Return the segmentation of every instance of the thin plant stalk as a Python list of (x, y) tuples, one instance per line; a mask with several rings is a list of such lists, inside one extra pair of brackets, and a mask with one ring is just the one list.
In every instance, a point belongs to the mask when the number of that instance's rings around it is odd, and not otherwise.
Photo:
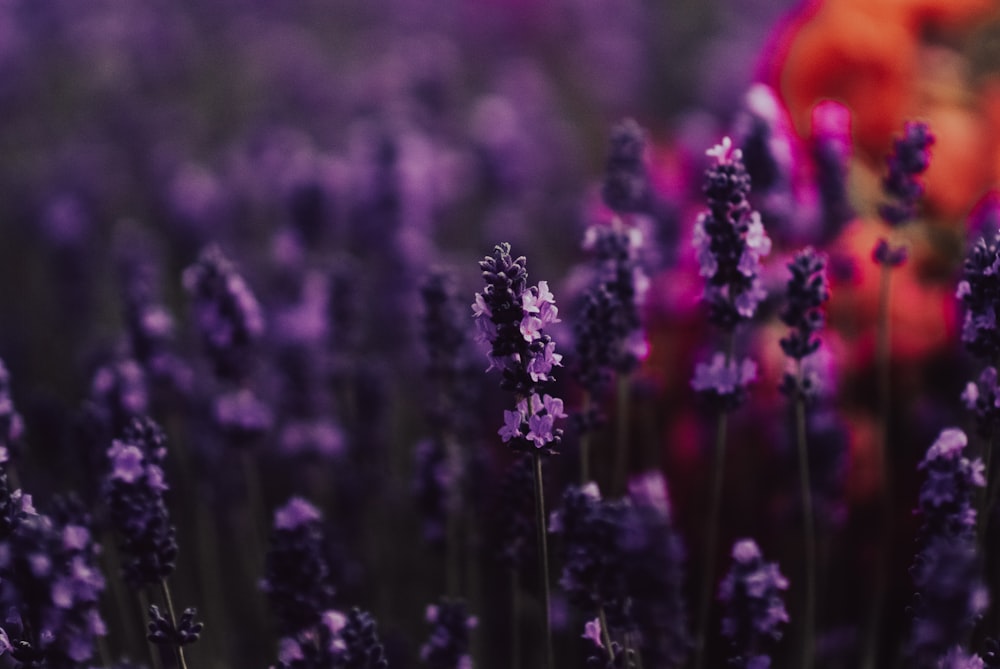
[(542, 603), (545, 622), (545, 662), (543, 666), (547, 669), (554, 669), (554, 660), (552, 644), (550, 594), (550, 587), (545, 509), (542, 470), (542, 462), (540, 453), (536, 451), (533, 453), (534, 465), (534, 482), (537, 539), (539, 550), (539, 562), (540, 574), (543, 587), (543, 596)]
[(510, 570), (511, 586), (511, 669), (520, 669), (521, 651), (520, 617), (519, 613), (520, 607), (520, 589), (518, 571), (515, 567)]
[(460, 492), (462, 478), (458, 451), (455, 440), (446, 436), (444, 439), (451, 484), (449, 495), (446, 521), (447, 525), (446, 546), (446, 586), (448, 594), (453, 598), (459, 596), (461, 577), (461, 561), (460, 526), (461, 522), (460, 501)]
[(615, 448), (616, 454), (613, 491), (623, 492), (628, 465), (629, 435), (629, 419), (631, 378), (630, 374), (618, 374), (616, 388), (616, 439)]
[[(579, 458), (580, 484), (583, 485), (590, 481), (589, 465), (590, 453), (590, 426), (585, 424), (580, 436), (579, 449)], [(582, 407), (581, 413), (585, 420), (588, 418), (592, 402), (590, 392), (585, 390), (583, 394)]]
[[(723, 407), (718, 412), (713, 456), (714, 460), (704, 560), (704, 570), (701, 586), (696, 642), (695, 669), (702, 669), (704, 666), (708, 633), (709, 614), (711, 608), (715, 559), (718, 547), (725, 465), (725, 451), (728, 415)], [(735, 333), (730, 333), (726, 351), (726, 365), (732, 359), (735, 340)]]
[(881, 486), (879, 503), (881, 521), (880, 536), (882, 541), (878, 547), (874, 588), (863, 657), (862, 669), (875, 669), (880, 625), (884, 608), (892, 534), (892, 501), (890, 488), (891, 482), (888, 467), (888, 430), (891, 396), (890, 357), (890, 311), (892, 267), (884, 262), (881, 267), (876, 357), (877, 389), (878, 394), (877, 439), (876, 449), (881, 477)]
[[(811, 669), (813, 662), (813, 644), (816, 610), (816, 547), (813, 506), (809, 473), (805, 404), (805, 399), (799, 391), (795, 400), (796, 430), (800, 471), (805, 552), (806, 585), (805, 608), (803, 623), (802, 659), (801, 664), (802, 669)], [(801, 388), (803, 373), (801, 358), (797, 363), (797, 388)]]
[[(161, 579), (160, 584), (161, 591), (166, 604), (170, 622), (172, 628), (176, 629), (176, 618), (174, 606), (168, 584), (165, 579)], [(176, 643), (174, 647), (179, 669), (187, 669), (187, 666), (182, 646)]]
[(604, 608), (600, 605), (599, 610), (599, 621), (601, 629), (601, 633), (602, 641), (604, 645), (610, 662), (614, 662), (614, 656), (611, 639)]
[[(149, 641), (148, 646), (153, 669), (163, 669), (162, 661), (159, 647)], [(144, 618), (149, 622), (148, 617), (149, 613), (149, 600), (144, 589), (139, 587), (137, 594)]]

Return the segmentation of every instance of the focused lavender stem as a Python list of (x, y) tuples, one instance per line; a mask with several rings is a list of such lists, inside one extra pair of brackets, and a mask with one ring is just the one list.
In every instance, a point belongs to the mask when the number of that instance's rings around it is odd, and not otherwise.
[[(799, 461), (806, 563), (806, 603), (803, 624), (802, 669), (810, 669), (813, 665), (813, 642), (815, 622), (816, 598), (816, 547), (813, 508), (809, 469), (806, 424), (805, 399), (800, 392), (795, 403), (796, 425), (796, 437), (798, 448)], [(801, 387), (803, 375), (802, 360), (797, 361), (798, 386)]]
[[(177, 618), (175, 614), (174, 606), (169, 587), (165, 578), (160, 580), (160, 586), (161, 592), (166, 604), (171, 626), (175, 629), (177, 628)], [(187, 669), (187, 666), (183, 649), (180, 643), (174, 645), (176, 656), (180, 669)]]
[(542, 603), (545, 622), (545, 668), (555, 668), (552, 643), (549, 569), (548, 558), (547, 538), (541, 455), (537, 451), (533, 453), (534, 465), (536, 522), (539, 557), (540, 574), (543, 585), (543, 596)]

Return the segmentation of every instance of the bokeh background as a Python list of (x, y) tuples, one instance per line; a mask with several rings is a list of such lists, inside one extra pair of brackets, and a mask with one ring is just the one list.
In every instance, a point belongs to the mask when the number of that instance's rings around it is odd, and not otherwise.
[[(42, 500), (67, 489), (94, 499), (111, 418), (95, 419), (95, 405), (128, 414), (151, 411), (189, 460), (174, 469), (172, 507), (181, 530), (180, 597), (205, 611), (208, 640), (191, 649), (193, 666), (265, 666), (274, 660), (275, 636), (261, 613), (245, 537), (266, 532), (270, 511), (296, 491), (324, 507), (344, 607), (358, 603), (374, 611), (395, 667), (416, 665), (424, 606), (444, 590), (441, 553), (423, 534), (420, 504), (413, 504), (414, 446), (424, 432), (419, 286), (431, 267), (449, 268), (463, 305), (479, 290), (476, 261), (503, 240), (528, 257), (532, 278), (548, 280), (563, 308), (565, 350), (571, 350), (572, 300), (586, 282), (583, 230), (610, 217), (598, 197), (610, 129), (629, 116), (649, 131), (646, 157), (655, 198), (641, 222), (647, 244), (643, 259), (651, 284), (643, 310), (650, 354), (633, 380), (631, 470), (661, 468), (667, 477), (696, 583), (705, 509), (710, 415), (694, 401), (688, 379), (710, 340), (689, 236), (699, 210), (706, 149), (728, 134), (745, 150), (759, 208), (775, 245), (765, 282), (778, 294), (788, 253), (810, 243), (830, 254), (833, 291), (826, 345), (838, 384), (830, 392), (829, 449), (816, 457), (831, 486), (820, 644), (829, 667), (854, 666), (876, 531), (870, 521), (883, 476), (875, 452), (874, 359), (878, 272), (869, 255), (882, 230), (876, 214), (886, 155), (907, 119), (926, 120), (936, 138), (920, 218), (903, 232), (911, 260), (895, 274), (891, 319), (893, 387), (890, 456), (898, 518), (885, 653), (894, 653), (905, 626), (917, 480), (915, 465), (942, 426), (967, 423), (957, 397), (975, 369), (957, 345), (960, 316), (954, 298), (957, 272), (970, 239), (1000, 226), (1000, 6), (991, 0), (668, 0), (297, 0), (293, 2), (154, 0), (3, 0), (0, 13), (0, 348), (27, 431), (20, 480)], [(273, 421), (249, 444), (260, 479), (263, 517), (250, 517), (240, 460), (206, 416), (218, 385), (201, 356), (180, 274), (212, 242), (234, 261), (265, 309), (266, 325), (257, 372), (247, 383), (271, 409)], [(750, 534), (796, 578), (796, 498), (786, 402), (776, 390), (782, 372), (776, 302), (742, 336), (738, 347), (760, 361), (762, 377), (749, 405), (735, 415), (722, 542)], [(466, 594), (480, 620), (475, 657), (485, 668), (506, 664), (507, 606), (485, 520), (481, 534), (468, 542), (480, 585)], [(482, 499), (467, 501), (487, 518), (499, 512), (496, 479), (510, 459), (496, 437), (505, 401), (485, 374), (478, 384), (480, 436), (468, 444)], [(129, 334), (129, 289), (138, 281), (170, 317), (164, 332), (179, 363), (168, 373), (142, 365)], [(141, 657), (137, 608), (110, 614), (112, 651)], [(552, 498), (576, 473), (569, 455), (550, 469)], [(576, 619), (567, 611), (558, 652), (578, 655)], [(571, 410), (579, 396), (568, 377), (562, 389)], [(829, 150), (844, 179), (828, 178)], [(610, 467), (614, 455), (597, 448), (595, 457)]]

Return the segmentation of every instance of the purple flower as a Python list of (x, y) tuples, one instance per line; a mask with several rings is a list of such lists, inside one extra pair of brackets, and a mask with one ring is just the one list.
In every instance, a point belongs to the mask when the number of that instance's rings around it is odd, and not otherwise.
[(421, 662), (431, 669), (472, 669), (472, 662), (469, 653), (469, 632), (479, 624), (475, 617), (468, 615), (465, 603), (461, 601), (442, 600), (439, 605), (429, 605), (426, 610), (426, 620), (433, 626), (428, 641), (421, 647), (420, 654)]
[(148, 584), (158, 584), (174, 570), (177, 553), (176, 531), (171, 522), (163, 495), (167, 488), (162, 468), (164, 437), (158, 427), (148, 419), (131, 423), (122, 440), (116, 440), (108, 451), (110, 468), (104, 483), (104, 494), (112, 525), (119, 536), (123, 575), (129, 586), (138, 587)]
[(522, 256), (516, 259), (511, 258), (509, 243), (495, 246), (493, 254), (479, 263), (486, 286), (482, 293), (477, 293), (472, 308), (481, 341), (490, 344), (489, 369), (498, 369), (502, 372), (501, 388), (514, 392), (520, 398), (516, 408), (521, 424), (515, 424), (516, 417), (506, 412), (500, 433), (506, 443), (523, 450), (543, 447), (552, 452), (560, 440), (562, 430), (554, 427), (555, 420), (564, 417), (562, 401), (547, 395), (541, 397), (538, 391), (553, 380), (551, 368), (561, 364), (561, 356), (555, 353), (554, 343), (544, 331), (545, 326), (558, 321), (558, 311), (546, 281), (540, 281), (537, 286), (527, 287), (526, 259)]
[(293, 636), (320, 623), (322, 613), (332, 607), (334, 591), (325, 551), (319, 511), (303, 499), (294, 497), (276, 511), (265, 563), (265, 574), (260, 587), (265, 594), (282, 634)]
[(1000, 235), (988, 242), (983, 238), (978, 239), (973, 245), (963, 263), (962, 276), (956, 291), (956, 297), (965, 309), (961, 338), (966, 347), (972, 354), (989, 362), (995, 362), (1000, 354), (1000, 334), (997, 329), (997, 315), (994, 306), (1000, 298)]
[(961, 398), (966, 408), (975, 414), (977, 430), (982, 437), (989, 439), (1000, 423), (1000, 394), (998, 394), (998, 375), (995, 367), (989, 366), (983, 369), (977, 382), (969, 382), (962, 394)]
[(923, 533), (929, 537), (946, 537), (958, 539), (970, 539), (975, 536), (976, 517), (975, 500), (986, 484), (983, 461), (979, 458), (969, 460), (964, 453), (968, 438), (960, 429), (950, 428), (942, 431), (937, 439), (928, 450), (918, 469), (925, 472), (927, 477), (920, 491), (919, 507), (924, 523)]
[(904, 127), (904, 137), (895, 139), (893, 152), (888, 159), (888, 172), (882, 182), (884, 192), (895, 201), (881, 206), (879, 212), (883, 219), (891, 225), (898, 226), (913, 218), (916, 213), (916, 204), (925, 189), (916, 177), (928, 168), (930, 160), (929, 147), (933, 144), (935, 139), (924, 122), (907, 122)]
[(610, 140), (610, 151), (606, 161), (605, 175), (602, 190), (602, 196), (606, 205), (616, 213), (623, 214), (645, 211), (649, 207), (650, 191), (644, 157), (646, 141), (646, 133), (633, 119), (626, 119), (613, 128)]
[(11, 393), (9, 373), (4, 362), (0, 359), (0, 448), (5, 448), (10, 456), (16, 460), (20, 456), (21, 442), (24, 431), (24, 423), (20, 413), (16, 410)]
[(983, 659), (974, 653), (967, 653), (964, 649), (959, 646), (955, 646), (939, 659), (937, 665), (937, 669), (984, 669), (985, 665)]
[(715, 405), (725, 410), (731, 410), (741, 405), (746, 399), (748, 385), (756, 380), (757, 370), (756, 363), (748, 358), (738, 362), (734, 358), (727, 362), (725, 354), (716, 351), (710, 364), (697, 363), (691, 387)]
[(730, 666), (748, 669), (769, 666), (769, 661), (761, 650), (761, 645), (768, 640), (779, 640), (782, 635), (781, 626), (789, 621), (781, 593), (788, 588), (788, 581), (780, 572), (776, 563), (765, 562), (758, 546), (752, 539), (742, 539), (734, 544), (732, 552), (733, 562), (730, 570), (720, 584), (718, 597), (723, 604), (722, 633), (730, 642), (732, 647)]
[(246, 445), (272, 428), (274, 420), (272, 411), (268, 405), (256, 397), (252, 391), (245, 388), (223, 394), (216, 398), (213, 409), (215, 422), (221, 431), (230, 438), (231, 443), (238, 445)]
[(264, 321), (261, 308), (246, 282), (232, 263), (216, 245), (203, 250), (197, 262), (184, 270), (183, 283), (193, 302), (195, 322), (207, 353), (220, 377), (228, 379), (241, 379), (249, 372), (256, 343), (264, 333)]
[(706, 172), (705, 191), (710, 208), (698, 218), (694, 231), (693, 244), (697, 252), (701, 275), (706, 278), (707, 284), (703, 298), (709, 305), (711, 322), (726, 331), (732, 331), (739, 322), (753, 318), (758, 304), (767, 296), (760, 280), (760, 258), (769, 254), (771, 245), (758, 213), (751, 210), (747, 197), (750, 191), (750, 180), (743, 165), (741, 152), (733, 147), (728, 137), (720, 144), (705, 153), (716, 160)]
[(375, 621), (369, 613), (354, 608), (347, 615), (331, 609), (323, 612), (316, 624), (293, 635), (281, 638), (279, 642), (278, 665), (279, 669), (386, 669), (388, 665), (384, 655), (384, 649), (378, 638)]

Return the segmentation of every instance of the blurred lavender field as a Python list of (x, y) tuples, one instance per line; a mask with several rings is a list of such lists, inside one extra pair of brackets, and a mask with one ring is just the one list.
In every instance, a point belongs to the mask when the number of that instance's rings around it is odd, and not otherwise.
[(996, 427), (995, 240), (1000, 221), (1000, 8), (994, 0), (907, 0), (873, 7), (862, 0), (674, 0), (390, 0), (325, 2), (0, 1), (0, 414), (0, 663), (6, 666), (303, 667), (824, 667), (999, 667), (1000, 535), (994, 505), (1000, 459), (991, 457)]

